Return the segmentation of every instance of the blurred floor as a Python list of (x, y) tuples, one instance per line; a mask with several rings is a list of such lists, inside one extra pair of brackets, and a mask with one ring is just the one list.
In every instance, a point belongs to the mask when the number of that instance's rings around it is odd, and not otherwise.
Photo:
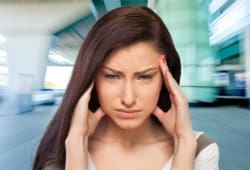
[[(250, 160), (249, 162), (250, 155), (249, 150), (250, 152), (250, 111), (246, 109), (235, 106), (221, 106), (219, 107), (193, 107), (190, 109), (193, 122), (193, 126), (195, 130), (204, 131), (219, 144), (220, 152), (220, 170), (250, 170)], [(31, 113), (16, 115), (4, 116), (0, 116), (0, 170), (30, 170), (32, 165), (33, 156), (40, 137), (57, 106), (41, 106), (35, 108), (35, 110)]]
[(220, 170), (250, 170), (250, 160), (249, 162), (250, 154), (250, 123), (249, 125), (250, 119), (250, 110), (236, 106), (219, 106), (221, 107), (199, 108), (191, 108), (191, 113), (193, 124), (194, 129), (204, 131), (219, 145), (220, 153)]
[(35, 150), (39, 142), (40, 137), (49, 121), (56, 106), (42, 106), (40, 107), (36, 107), (33, 112), (28, 113), (24, 114), (5, 116), (0, 116), (0, 170), (30, 170), (32, 166), (32, 162)]

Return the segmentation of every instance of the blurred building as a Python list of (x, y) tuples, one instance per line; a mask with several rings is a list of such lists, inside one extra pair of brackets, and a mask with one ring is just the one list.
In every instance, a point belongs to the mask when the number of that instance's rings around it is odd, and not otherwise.
[(170, 31), (181, 58), (182, 66), (182, 73), (181, 86), (187, 95), (190, 102), (195, 103), (203, 102), (212, 103), (222, 99), (226, 99), (249, 100), (249, 80), (250, 64), (249, 43), (250, 7), (250, 1), (246, 0), (187, 0), (177, 1), (171, 0), (163, 1), (156, 2), (156, 11), (162, 18), (168, 27)]
[(216, 74), (214, 75), (215, 81), (215, 85), (219, 88), (218, 94), (218, 98), (225, 99), (237, 99), (239, 100), (250, 99), (249, 89), (250, 87), (250, 55), (249, 51), (250, 45), (249, 35), (250, 19), (250, 0), (211, 0), (209, 7), (210, 15), (209, 19), (210, 35), (209, 33), (210, 44), (213, 48), (215, 53), (216, 61), (216, 68), (215, 66)]

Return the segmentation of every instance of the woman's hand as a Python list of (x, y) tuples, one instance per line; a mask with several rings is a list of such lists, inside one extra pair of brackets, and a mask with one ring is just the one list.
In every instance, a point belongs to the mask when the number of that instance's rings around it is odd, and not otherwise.
[(93, 83), (85, 92), (81, 97), (78, 102), (74, 110), (68, 135), (65, 142), (66, 150), (66, 170), (75, 170), (79, 169), (83, 170), (87, 170), (87, 166), (88, 138), (95, 130), (99, 122), (104, 115), (104, 113), (100, 107), (95, 113), (91, 112), (88, 107), (89, 102), (93, 85)]
[(192, 125), (189, 113), (188, 104), (186, 97), (175, 80), (172, 76), (167, 66), (165, 56), (162, 56), (162, 60), (160, 62), (160, 68), (162, 72), (164, 84), (168, 90), (170, 98), (171, 106), (169, 110), (166, 113), (158, 107), (155, 108), (154, 114), (159, 120), (162, 124), (166, 131), (173, 137), (174, 141), (174, 160), (173, 169), (192, 169), (196, 146), (196, 141), (194, 133), (192, 127)]
[(92, 87), (93, 89), (93, 83), (85, 92), (81, 97), (78, 102), (75, 108), (72, 119), (71, 120), (71, 124), (68, 136), (74, 136), (87, 137), (94, 133), (95, 129), (97, 126), (99, 122), (104, 115), (104, 113), (101, 108), (97, 109), (98, 110), (94, 113), (89, 110), (88, 106), (91, 95)]

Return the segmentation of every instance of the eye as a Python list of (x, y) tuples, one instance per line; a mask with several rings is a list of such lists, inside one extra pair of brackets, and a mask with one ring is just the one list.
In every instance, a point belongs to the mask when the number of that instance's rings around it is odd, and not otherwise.
[(108, 79), (113, 80), (121, 78), (117, 75), (110, 74), (106, 74), (105, 77)]
[(137, 78), (139, 79), (146, 80), (152, 79), (153, 76), (151, 75), (141, 75)]

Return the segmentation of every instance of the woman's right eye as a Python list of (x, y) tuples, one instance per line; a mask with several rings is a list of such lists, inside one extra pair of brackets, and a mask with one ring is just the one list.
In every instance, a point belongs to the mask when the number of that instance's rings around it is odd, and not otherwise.
[(110, 74), (106, 74), (105, 77), (112, 80), (117, 79), (121, 78), (117, 75)]

